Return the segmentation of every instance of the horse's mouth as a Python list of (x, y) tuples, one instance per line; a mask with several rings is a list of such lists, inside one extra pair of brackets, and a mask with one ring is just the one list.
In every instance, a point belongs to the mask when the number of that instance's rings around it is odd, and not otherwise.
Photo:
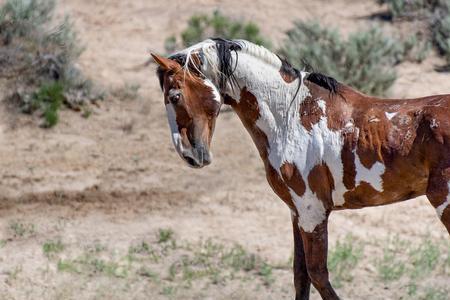
[(204, 151), (192, 151), (196, 153), (195, 154), (191, 152), (192, 153), (186, 153), (182, 155), (183, 158), (187, 163), (190, 167), (198, 169), (206, 166), (210, 164), (211, 162), (211, 157), (209, 153), (203, 150)]

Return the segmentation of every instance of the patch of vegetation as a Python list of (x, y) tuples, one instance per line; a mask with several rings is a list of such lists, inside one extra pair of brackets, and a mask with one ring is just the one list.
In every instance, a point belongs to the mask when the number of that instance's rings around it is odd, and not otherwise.
[(392, 85), (396, 79), (396, 72), (392, 67), (404, 60), (405, 48), (393, 39), (383, 35), (379, 29), (373, 28), (367, 31), (360, 31), (353, 34), (346, 40), (342, 40), (340, 33), (336, 30), (326, 28), (315, 22), (296, 22), (294, 28), (287, 32), (287, 37), (280, 51), (292, 64), (305, 63), (312, 66), (319, 71), (335, 78), (365, 93), (377, 95), (383, 95)]
[(141, 276), (149, 278), (150, 280), (157, 281), (159, 278), (159, 274), (154, 271), (153, 271), (149, 268), (145, 266), (143, 266), (138, 270), (138, 274)]
[(407, 270), (403, 255), (406, 249), (407, 243), (397, 238), (390, 238), (387, 242), (383, 249), (383, 256), (381, 259), (377, 259), (376, 266), (378, 271), (378, 275), (382, 280), (386, 282), (390, 281), (397, 280), (403, 276)]
[[(447, 65), (450, 64), (450, 0), (411, 0), (407, 1), (401, 0), (378, 0), (379, 4), (388, 4), (388, 10), (393, 19), (405, 19), (409, 21), (420, 19), (427, 31), (425, 38), (427, 45), (433, 44), (441, 55), (446, 59)], [(420, 27), (417, 34), (422, 35), (421, 31)]]
[(422, 277), (428, 274), (436, 268), (438, 262), (441, 255), (439, 247), (429, 239), (427, 239), (416, 248), (411, 251), (409, 255), (410, 257), (410, 261), (412, 265), (412, 269), (409, 275), (413, 278)]
[(69, 260), (59, 260), (57, 264), (57, 267), (58, 271), (62, 272), (79, 273), (81, 272), (77, 269), (77, 268), (76, 264), (73, 261)]
[(269, 48), (271, 47), (271, 42), (264, 38), (261, 33), (258, 25), (252, 22), (246, 22), (232, 19), (224, 15), (220, 11), (216, 11), (211, 15), (203, 14), (195, 15), (190, 18), (186, 29), (181, 34), (180, 38), (173, 36), (166, 39), (165, 46), (167, 52), (171, 53), (178, 49), (186, 48), (196, 43), (204, 40), (210, 37), (216, 37), (230, 39), (244, 39)]
[(338, 240), (336, 244), (332, 250), (331, 248), (328, 258), (328, 266), (329, 270), (333, 277), (336, 287), (342, 287), (345, 281), (349, 282), (353, 280), (353, 278), (351, 270), (355, 268), (361, 258), (363, 253), (363, 249), (362, 245), (358, 242), (351, 236), (347, 236), (343, 242), (339, 241)]
[(133, 84), (125, 83), (124, 85), (120, 87), (113, 90), (111, 94), (112, 94), (112, 96), (116, 98), (124, 101), (129, 100), (135, 100), (139, 98), (139, 91), (141, 87), (139, 84)]
[(48, 84), (44, 84), (40, 86), (38, 90), (32, 94), (30, 103), (24, 102), (23, 105), (22, 110), (27, 113), (32, 113), (36, 111), (40, 111), (43, 119), (43, 123), (42, 126), (47, 128), (52, 127), (56, 125), (59, 119), (58, 113), (60, 109), (64, 99), (64, 90), (63, 85), (59, 82), (53, 82)]
[(118, 262), (111, 260), (106, 260), (98, 257), (88, 253), (86, 253), (81, 256), (75, 259), (60, 260), (58, 263), (58, 270), (61, 271), (78, 273), (89, 274), (89, 276), (100, 275), (106, 275), (104, 276), (123, 278), (127, 277), (129, 269), (129, 265), (124, 262)]
[[(129, 245), (128, 251), (107, 248), (97, 243), (84, 248), (84, 252), (74, 258), (55, 251), (58, 272), (70, 273), (74, 276), (91, 280), (101, 277), (119, 286), (135, 287), (134, 283), (145, 281), (154, 292), (150, 298), (158, 293), (174, 299), (187, 298), (186, 293), (200, 291), (196, 297), (200, 299), (207, 298), (208, 293), (222, 287), (239, 285), (248, 290), (255, 289), (264, 292), (272, 292), (279, 289), (279, 285), (274, 283), (282, 272), (287, 276), (292, 276), (291, 265), (279, 267), (248, 251), (240, 244), (228, 245), (211, 239), (189, 242), (181, 239), (174, 243), (176, 234), (170, 228), (160, 228), (147, 240), (137, 241)], [(388, 239), (374, 241), (384, 251), (375, 261), (375, 266), (379, 277), (385, 286), (398, 289), (395, 296), (411, 299), (433, 299), (440, 300), (447, 291), (445, 267), (447, 259), (448, 244), (433, 242), (426, 237), (421, 243), (408, 242), (397, 237), (389, 237)], [(333, 285), (342, 286), (352, 281), (352, 270), (363, 264), (371, 264), (368, 257), (363, 256), (363, 243), (350, 235), (338, 242), (330, 249), (328, 262)], [(435, 285), (424, 279), (432, 277), (437, 279)], [(419, 270), (423, 270), (421, 274), (414, 274)]]
[(446, 60), (447, 64), (450, 64), (450, 0), (441, 0), (436, 8), (430, 13), (432, 17), (429, 17), (429, 25), (431, 29), (431, 38), (434, 44), (437, 48), (439, 52)]
[(9, 281), (16, 280), (18, 277), (21, 272), (22, 274), (23, 268), (23, 266), (22, 265), (18, 265), (14, 267), (14, 269), (4, 272), (8, 279), (6, 280)]
[(433, 288), (434, 287), (428, 287), (425, 292), (425, 294), (419, 299), (428, 300), (447, 300), (450, 292), (449, 290)]
[(425, 17), (429, 11), (436, 9), (443, 1), (441, 0), (387, 0), (378, 0), (379, 5), (387, 4), (388, 8), (388, 11), (393, 19), (403, 18), (412, 19), (416, 18)]
[(190, 286), (194, 280), (207, 279), (214, 284), (222, 283), (229, 279), (238, 278), (244, 276), (248, 273), (251, 276), (257, 275), (262, 281), (264, 285), (269, 285), (273, 282), (272, 271), (272, 266), (265, 262), (260, 258), (254, 254), (248, 253), (242, 246), (238, 245), (228, 248), (221, 244), (215, 243), (209, 240), (194, 245), (189, 244), (182, 248), (190, 251), (171, 264), (168, 271), (170, 281), (182, 281), (185, 285)]
[(65, 248), (65, 247), (61, 240), (55, 240), (57, 241), (51, 240), (47, 240), (43, 245), (43, 252), (45, 256), (50, 257), (58, 253), (62, 252)]
[(159, 229), (158, 234), (158, 243), (165, 243), (171, 241), (173, 241), (173, 235), (174, 233), (172, 229)]
[(16, 237), (21, 237), (19, 238), (28, 237), (34, 235), (35, 231), (35, 227), (34, 224), (23, 223), (18, 221), (14, 221), (10, 223), (9, 228), (12, 232), (15, 238)]
[[(128, 256), (133, 260), (137, 259), (139, 257), (143, 256), (147, 259), (150, 259), (151, 261), (156, 263), (159, 262), (163, 255), (163, 253), (158, 253), (158, 250), (155, 249), (145, 241), (142, 241), (141, 243), (137, 245), (133, 245), (129, 247)], [(163, 250), (165, 249), (160, 249)]]
[[(253, 280), (258, 279), (258, 283), (264, 286), (271, 286), (274, 281), (273, 266), (256, 255), (248, 252), (240, 245), (228, 246), (208, 240), (192, 243), (184, 241), (180, 241), (174, 244), (174, 232), (169, 229), (159, 229), (152, 241), (143, 241), (130, 245), (127, 254), (123, 256), (117, 255), (117, 251), (113, 253), (98, 252), (87, 250), (78, 257), (59, 259), (57, 263), (57, 271), (70, 273), (80, 276), (105, 276), (113, 279), (130, 281), (144, 279), (155, 285), (161, 294), (177, 296), (180, 291), (188, 289), (194, 284), (198, 285), (225, 284), (231, 280)], [(114, 256), (108, 259), (108, 254)]]
[(38, 112), (44, 120), (43, 127), (53, 127), (58, 121), (58, 112), (63, 103), (70, 108), (78, 110), (89, 102), (101, 98), (100, 94), (94, 91), (92, 83), (86, 79), (75, 65), (78, 58), (84, 50), (73, 28), (73, 24), (67, 16), (62, 22), (53, 21), (53, 14), (55, 7), (55, 0), (6, 0), (0, 8), (0, 79), (5, 86), (7, 90), (13, 91), (7, 98), (9, 102), (19, 107), (23, 112), (30, 113)]
[(174, 295), (176, 292), (177, 291), (176, 287), (172, 286), (164, 286), (161, 292), (161, 294), (168, 296)]

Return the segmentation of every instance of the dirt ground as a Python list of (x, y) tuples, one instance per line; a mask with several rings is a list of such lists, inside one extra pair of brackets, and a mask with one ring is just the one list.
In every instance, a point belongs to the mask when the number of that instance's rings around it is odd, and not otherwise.
[[(5, 105), (0, 105), (0, 299), (293, 299), (292, 275), (289, 267), (293, 248), (289, 210), (273, 193), (266, 182), (262, 163), (249, 137), (235, 115), (230, 112), (223, 113), (218, 122), (213, 142), (214, 160), (212, 166), (199, 170), (190, 169), (181, 162), (171, 144), (164, 108), (153, 66), (141, 71), (132, 70), (147, 59), (149, 49), (163, 53), (164, 39), (171, 34), (181, 32), (192, 13), (212, 11), (217, 8), (227, 14), (261, 23), (263, 33), (278, 42), (295, 19), (316, 20), (341, 28), (344, 33), (374, 24), (365, 17), (382, 10), (375, 1), (341, 0), (331, 1), (269, 0), (187, 0), (181, 1), (59, 0), (58, 15), (71, 14), (87, 48), (80, 61), (81, 70), (107, 89), (114, 89), (127, 83), (141, 85), (138, 100), (126, 100), (110, 97), (98, 106), (88, 120), (75, 113), (63, 110), (60, 124), (51, 130), (41, 130), (31, 118), (10, 112)], [(333, 213), (330, 226), (330, 245), (340, 264), (332, 278), (335, 282), (342, 281), (337, 290), (344, 299), (450, 299), (450, 239), (425, 197), (399, 204), (383, 207)], [(394, 97), (411, 97), (450, 92), (450, 74), (434, 72), (434, 67), (442, 61), (432, 56), (421, 64), (404, 63), (398, 67), (398, 79), (391, 91)], [(245, 270), (213, 255), (208, 256), (208, 264), (218, 270), (201, 277), (198, 273), (176, 272), (180, 259), (217, 249), (199, 242), (208, 239), (227, 248), (239, 243), (245, 250), (245, 258), (256, 256), (266, 263)], [(320, 299), (315, 291), (312, 299)]]

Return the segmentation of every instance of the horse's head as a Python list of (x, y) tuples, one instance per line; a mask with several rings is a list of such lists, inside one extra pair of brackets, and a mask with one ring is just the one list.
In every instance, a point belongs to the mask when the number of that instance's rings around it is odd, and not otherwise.
[(222, 103), (220, 93), (213, 83), (203, 75), (199, 70), (199, 59), (191, 61), (188, 65), (181, 65), (179, 61), (152, 54), (153, 58), (159, 66), (158, 73), (162, 90), (173, 142), (178, 153), (191, 167), (200, 168), (205, 166), (211, 163), (212, 156), (210, 152), (210, 145), (217, 117)]

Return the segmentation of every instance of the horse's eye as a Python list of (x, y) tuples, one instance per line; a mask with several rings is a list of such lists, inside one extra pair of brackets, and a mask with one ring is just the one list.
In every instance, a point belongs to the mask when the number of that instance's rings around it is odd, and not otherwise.
[(169, 101), (174, 104), (176, 104), (180, 101), (181, 97), (181, 92), (178, 90), (171, 90), (169, 93)]
[(179, 93), (172, 95), (169, 97), (170, 101), (174, 104), (177, 104), (179, 102), (180, 98), (181, 97)]

